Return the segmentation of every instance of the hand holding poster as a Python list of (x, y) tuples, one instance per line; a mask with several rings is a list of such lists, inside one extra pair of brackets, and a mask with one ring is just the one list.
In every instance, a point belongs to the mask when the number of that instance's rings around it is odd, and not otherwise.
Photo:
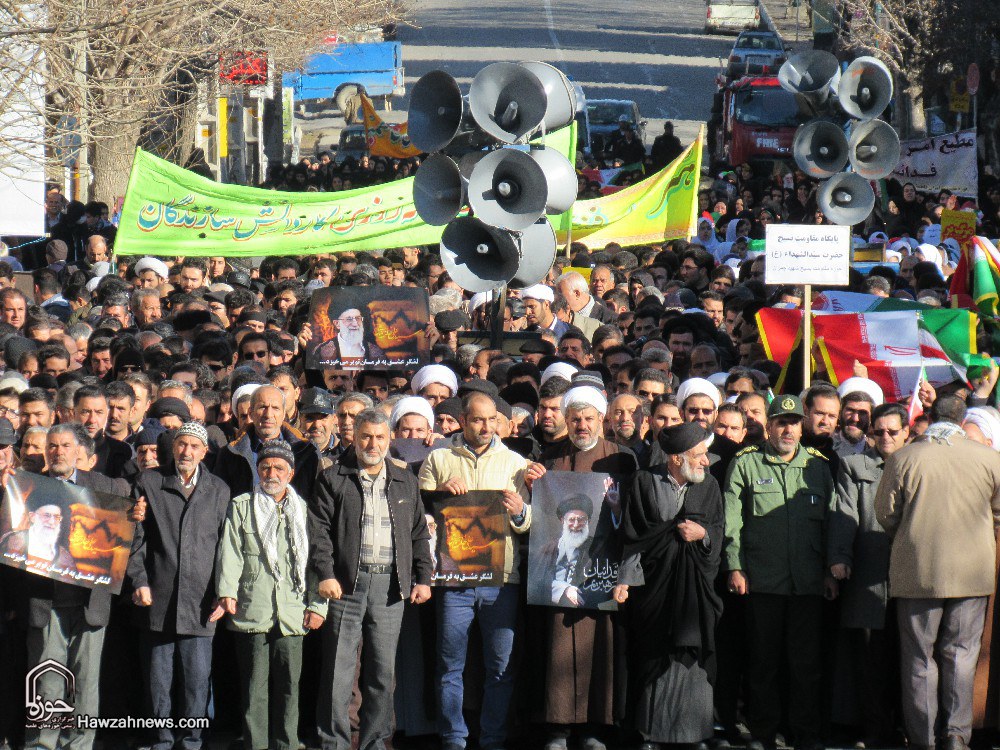
[(130, 551), (135, 526), (127, 517), (132, 504), (129, 499), (102, 493), (38, 474), (17, 470), (8, 481), (0, 514), (0, 563), (57, 581), (88, 588), (108, 587), (114, 595), (120, 592)]
[(957, 240), (962, 250), (968, 251), (972, 246), (973, 238), (976, 234), (977, 218), (975, 213), (968, 211), (956, 211), (946, 209), (942, 211), (940, 230), (940, 241), (951, 238)]
[(595, 472), (547, 471), (532, 487), (532, 525), (529, 552), (528, 581), (528, 604), (586, 609), (618, 609), (610, 594), (617, 581), (622, 547), (612, 516), (620, 513), (617, 486), (608, 474)]
[(415, 368), (429, 360), (429, 343), (425, 331), (429, 321), (428, 295), (424, 288), (379, 286), (329, 287), (316, 290), (312, 295), (310, 313), (311, 340), (307, 347), (306, 358), (307, 367), (317, 369), (328, 367), (353, 370), (372, 369)]
[(433, 509), (432, 547), (434, 562), (432, 585), (448, 587), (502, 586), (506, 562), (506, 541), (509, 530), (508, 515), (502, 503), (503, 491), (477, 490), (458, 495), (441, 492), (425, 493)]

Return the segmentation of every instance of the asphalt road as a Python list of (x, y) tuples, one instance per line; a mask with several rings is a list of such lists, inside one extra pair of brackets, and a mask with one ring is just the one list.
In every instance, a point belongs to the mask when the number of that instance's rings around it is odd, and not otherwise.
[[(664, 120), (674, 121), (676, 133), (685, 145), (693, 140), (702, 124), (708, 119), (720, 64), (731, 48), (734, 37), (704, 34), (705, 0), (636, 0), (626, 4), (612, 0), (604, 6), (589, 0), (523, 0), (517, 3), (494, 0), (411, 0), (411, 25), (401, 26), (397, 35), (403, 46), (407, 96), (393, 101), (393, 112), (381, 112), (388, 122), (405, 121), (411, 88), (424, 73), (440, 68), (455, 76), (466, 93), (475, 74), (489, 62), (539, 60), (555, 65), (581, 85), (588, 98), (634, 99), (646, 121), (646, 146), (661, 132)], [(344, 122), (337, 111), (330, 109), (306, 119), (296, 118), (302, 135), (302, 154), (335, 145)]]
[[(413, 27), (400, 27), (408, 91), (421, 75), (433, 69), (443, 69), (455, 76), (465, 91), (480, 68), (495, 61), (540, 60), (555, 65), (582, 86), (588, 98), (635, 99), (647, 123), (647, 144), (660, 132), (666, 119), (674, 121), (676, 133), (685, 144), (694, 138), (701, 124), (708, 119), (721, 57), (727, 56), (734, 38), (704, 34), (705, 0), (635, 0), (627, 3), (586, 0), (523, 0), (517, 3), (488, 0), (412, 0)], [(408, 97), (396, 105), (397, 111), (408, 108)]]

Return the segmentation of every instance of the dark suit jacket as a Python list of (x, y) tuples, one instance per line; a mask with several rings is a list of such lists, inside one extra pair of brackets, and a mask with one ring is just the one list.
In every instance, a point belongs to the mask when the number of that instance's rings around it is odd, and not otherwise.
[(142, 472), (133, 490), (134, 497), (145, 496), (147, 503), (146, 521), (137, 526), (127, 573), (135, 589), (146, 585), (151, 589), (152, 606), (139, 610), (150, 630), (168, 634), (202, 636), (213, 635), (216, 624), (207, 622), (215, 596), (215, 568), (216, 554), (230, 500), (230, 488), (201, 465), (196, 486), (187, 500), (181, 492), (179, 476), (171, 469), (160, 468)]
[(131, 446), (124, 442), (107, 436), (102, 431), (95, 440), (97, 461), (93, 470), (114, 479), (124, 477), (126, 464), (133, 458), (133, 452)]

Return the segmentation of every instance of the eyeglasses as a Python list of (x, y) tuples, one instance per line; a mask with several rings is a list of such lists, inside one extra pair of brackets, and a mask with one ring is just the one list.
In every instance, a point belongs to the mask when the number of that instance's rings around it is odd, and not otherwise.
[(873, 435), (877, 437), (881, 437), (886, 436), (895, 437), (902, 432), (902, 429), (898, 430), (886, 429), (877, 429), (873, 431)]
[(61, 521), (63, 517), (61, 513), (38, 513), (37, 515), (43, 520)]
[(705, 408), (689, 407), (685, 409), (685, 413), (692, 415), (710, 415), (715, 412), (715, 408)]
[(343, 316), (337, 319), (341, 322), (360, 322), (364, 319), (360, 316)]
[(0, 406), (0, 417), (13, 416), (17, 418), (20, 414), (18, 410), (6, 407)]

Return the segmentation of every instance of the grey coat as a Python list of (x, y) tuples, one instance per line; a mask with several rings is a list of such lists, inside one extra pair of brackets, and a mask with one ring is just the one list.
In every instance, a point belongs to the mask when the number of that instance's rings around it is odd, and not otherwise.
[(828, 526), (828, 565), (845, 564), (851, 568), (851, 579), (840, 582), (841, 627), (884, 629), (886, 617), (891, 539), (876, 519), (874, 504), (875, 497), (883, 472), (885, 462), (874, 449), (869, 447), (863, 453), (842, 457), (836, 484), (835, 511), (831, 514)]
[(146, 625), (152, 631), (172, 635), (209, 636), (215, 633), (215, 623), (207, 622), (216, 598), (215, 575), (216, 553), (226, 517), (230, 499), (230, 488), (201, 464), (195, 489), (187, 500), (182, 493), (178, 474), (161, 469), (145, 470), (139, 477), (134, 490), (135, 497), (145, 496), (147, 503), (146, 520), (137, 526), (127, 572), (134, 588), (147, 586), (151, 589), (152, 605), (139, 611), (148, 619)]

